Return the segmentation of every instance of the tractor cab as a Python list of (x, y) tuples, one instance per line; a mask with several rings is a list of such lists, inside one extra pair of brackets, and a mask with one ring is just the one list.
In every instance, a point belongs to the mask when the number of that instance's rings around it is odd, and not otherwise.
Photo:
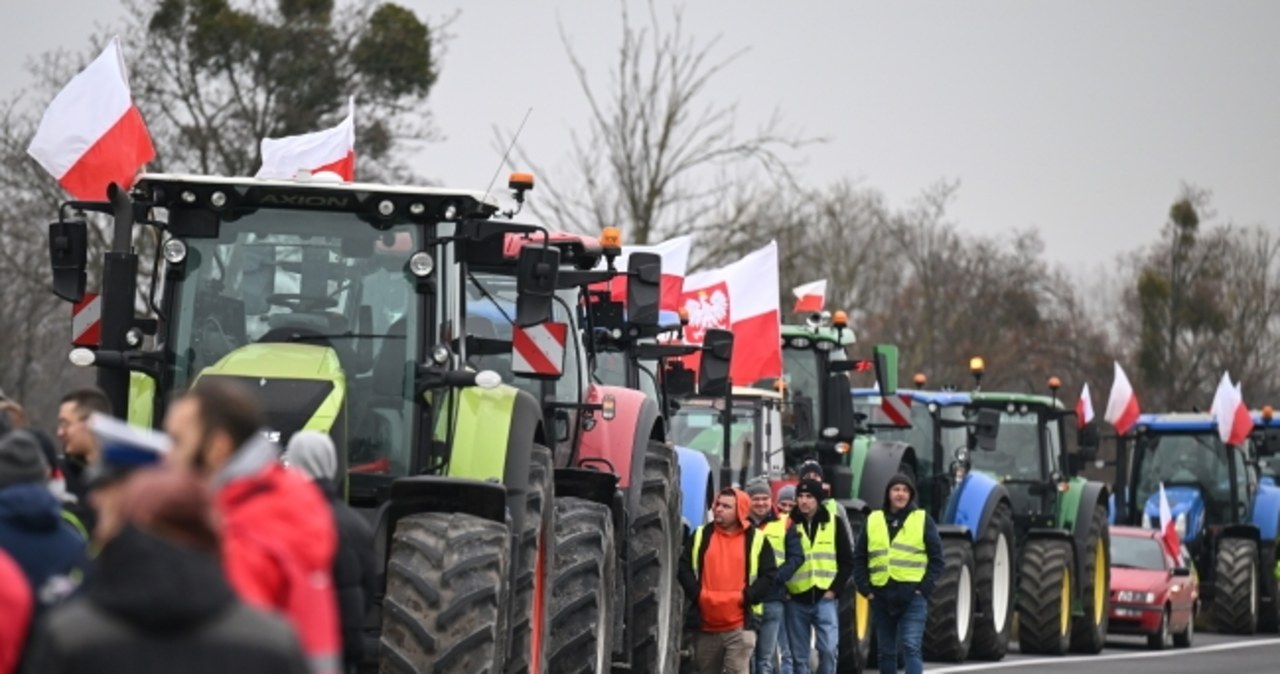
[(721, 469), (720, 485), (741, 487), (752, 478), (763, 475), (772, 480), (781, 480), (786, 470), (783, 453), (782, 396), (777, 392), (745, 387), (734, 387), (731, 396), (701, 396), (685, 399), (671, 420), (671, 440), (677, 445), (701, 452), (715, 459)]
[[(840, 319), (838, 326), (833, 324), (834, 319), (829, 311), (809, 316), (805, 325), (783, 325), (781, 329), (784, 388), (791, 410), (784, 422), (784, 434), (789, 445), (810, 446), (819, 438), (818, 423), (826, 378), (830, 373), (840, 370), (831, 366), (837, 363), (843, 364), (850, 361), (849, 347), (856, 342), (853, 330), (849, 328), (843, 312), (837, 312), (835, 317)], [(758, 387), (769, 388), (773, 381), (757, 382)]]

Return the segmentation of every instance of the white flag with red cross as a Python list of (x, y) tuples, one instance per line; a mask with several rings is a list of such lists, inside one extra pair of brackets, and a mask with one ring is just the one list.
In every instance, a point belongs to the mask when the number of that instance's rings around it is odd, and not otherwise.
[(133, 101), (119, 39), (113, 38), (100, 55), (70, 81), (55, 97), (45, 111), (27, 152), (76, 199), (101, 201), (107, 198), (106, 187), (113, 182), (126, 189), (131, 187), (140, 168), (155, 157), (155, 150), (144, 121)]
[[(621, 254), (615, 264), (615, 268), (621, 272), (628, 271), (628, 259), (632, 253), (652, 253), (660, 256), (662, 268), (660, 291), (660, 309), (666, 311), (677, 311), (681, 304), (683, 284), (686, 276), (688, 261), (693, 240), (692, 235), (685, 235), (652, 245), (624, 245)], [(621, 275), (592, 289), (603, 290), (606, 285), (610, 292), (610, 299), (617, 302), (626, 302), (628, 276)], [(597, 264), (597, 269), (605, 269), (604, 260)]]
[(824, 309), (827, 284), (827, 280), (823, 279), (798, 286), (792, 289), (796, 300), (793, 309), (793, 313), (813, 313), (820, 312)]
[(335, 174), (345, 181), (350, 182), (354, 180), (355, 159), (354, 146), (355, 141), (354, 96), (348, 99), (348, 115), (337, 126), (309, 133), (279, 138), (266, 138), (261, 141), (262, 166), (254, 177), (270, 179), (293, 179), (301, 170), (313, 174), (327, 172)]
[(512, 347), (512, 361), (513, 373), (524, 377), (543, 378), (557, 378), (562, 375), (568, 331), (568, 324), (559, 322), (546, 322), (528, 327), (515, 326), (513, 330)]
[[(687, 344), (702, 344), (706, 331), (712, 329), (724, 329), (735, 333), (730, 375), (733, 384), (749, 385), (763, 378), (782, 376), (782, 369), (777, 242), (771, 241), (768, 245), (745, 256), (739, 261), (718, 269), (690, 275), (684, 280), (683, 307), (689, 314), (689, 323), (683, 332)], [(689, 366), (696, 369), (698, 356), (694, 355)]]

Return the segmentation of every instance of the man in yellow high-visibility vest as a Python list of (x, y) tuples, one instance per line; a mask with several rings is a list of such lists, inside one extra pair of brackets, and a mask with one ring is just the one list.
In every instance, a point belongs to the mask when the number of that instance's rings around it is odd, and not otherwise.
[(899, 646), (903, 652), (906, 674), (918, 674), (923, 671), (922, 646), (929, 597), (944, 568), (942, 542), (933, 519), (915, 504), (915, 484), (908, 475), (898, 474), (891, 479), (886, 490), (884, 508), (871, 513), (855, 548), (854, 576), (857, 587), (871, 602), (871, 615), (878, 643), (879, 670), (882, 674), (896, 672)]
[(822, 483), (814, 480), (802, 480), (796, 490), (796, 507), (791, 513), (792, 529), (799, 538), (803, 554), (803, 562), (786, 584), (789, 597), (785, 605), (786, 623), (793, 657), (801, 667), (807, 647), (814, 639), (819, 657), (818, 674), (835, 674), (837, 663), (839, 635), (838, 605), (840, 593), (845, 592), (853, 569), (853, 543), (847, 520), (835, 514), (822, 503), (826, 495)]
[[(773, 590), (762, 602), (763, 610), (754, 656), (754, 674), (774, 674), (777, 670), (783, 674), (792, 674), (793, 668), (790, 646), (784, 630), (785, 615), (786, 583), (803, 562), (803, 553), (798, 535), (791, 526), (790, 518), (773, 510), (772, 488), (766, 477), (758, 477), (744, 485), (751, 502), (750, 519), (753, 527), (767, 538), (773, 550), (778, 569)], [(775, 659), (780, 659), (781, 669), (775, 668)]]

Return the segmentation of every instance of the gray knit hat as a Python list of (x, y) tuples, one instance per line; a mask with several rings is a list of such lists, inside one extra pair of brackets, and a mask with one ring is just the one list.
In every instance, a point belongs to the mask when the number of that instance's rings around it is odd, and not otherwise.
[(26, 483), (45, 483), (49, 476), (49, 468), (45, 461), (38, 440), (27, 431), (12, 431), (0, 439), (0, 487)]
[(745, 489), (747, 495), (752, 497), (761, 495), (768, 496), (772, 493), (768, 481), (762, 477), (750, 479), (746, 484)]
[(778, 491), (777, 498), (778, 501), (794, 501), (796, 496), (796, 485), (788, 484)]
[(302, 472), (313, 479), (335, 480), (338, 469), (335, 446), (329, 435), (316, 431), (301, 431), (291, 435), (284, 458), (286, 464)]

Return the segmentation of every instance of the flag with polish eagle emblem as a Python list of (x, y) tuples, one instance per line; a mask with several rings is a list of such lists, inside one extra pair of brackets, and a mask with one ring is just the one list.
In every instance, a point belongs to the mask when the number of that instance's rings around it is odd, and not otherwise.
[(1215, 419), (1220, 437), (1225, 444), (1239, 446), (1248, 438), (1254, 426), (1250, 412), (1242, 399), (1239, 384), (1233, 385), (1229, 377), (1229, 373), (1224, 372), (1211, 407), (1211, 413)]
[(793, 313), (813, 313), (820, 312), (824, 309), (827, 284), (826, 279), (799, 285), (792, 290), (796, 298), (796, 302), (793, 308)]
[(1159, 486), (1159, 508), (1161, 539), (1166, 548), (1175, 559), (1180, 559), (1180, 538), (1176, 530), (1176, 524), (1171, 512), (1171, 508), (1162, 481)]
[(1115, 365), (1115, 380), (1112, 387), (1106, 409), (1104, 419), (1115, 427), (1117, 434), (1124, 435), (1136, 424), (1140, 414), (1139, 403), (1133, 388), (1118, 361)]
[(254, 177), (268, 179), (292, 179), (302, 170), (316, 175), (323, 172), (334, 173), (346, 182), (354, 181), (355, 158), (354, 147), (355, 140), (354, 97), (349, 97), (348, 102), (348, 115), (337, 126), (309, 133), (279, 138), (266, 138), (261, 141), (262, 166)]
[[(724, 329), (734, 332), (734, 344), (730, 372), (732, 383), (745, 386), (767, 377), (780, 377), (782, 373), (778, 262), (777, 245), (772, 240), (768, 245), (723, 268), (690, 275), (683, 282), (683, 306), (689, 313), (689, 324), (683, 333), (687, 344), (701, 344), (708, 329)], [(697, 368), (697, 355), (691, 357), (690, 367)]]
[[(618, 271), (626, 271), (629, 257), (633, 253), (652, 253), (661, 256), (662, 270), (660, 292), (660, 310), (676, 312), (682, 303), (682, 292), (693, 239), (692, 235), (685, 235), (652, 245), (624, 245), (615, 266)], [(611, 293), (610, 299), (617, 302), (626, 302), (627, 276), (620, 276), (599, 286), (607, 286)], [(597, 264), (597, 269), (605, 269), (605, 263), (603, 259)], [(602, 290), (605, 288), (593, 286), (593, 290)]]
[(1078, 428), (1083, 428), (1093, 421), (1095, 417), (1092, 401), (1087, 382), (1085, 383), (1075, 408)]
[(107, 186), (113, 182), (125, 189), (131, 187), (140, 168), (155, 157), (155, 150), (149, 133), (138, 109), (133, 102), (119, 39), (113, 38), (100, 55), (70, 81), (54, 98), (44, 113), (27, 152), (75, 198), (88, 201), (101, 201), (107, 198)]

